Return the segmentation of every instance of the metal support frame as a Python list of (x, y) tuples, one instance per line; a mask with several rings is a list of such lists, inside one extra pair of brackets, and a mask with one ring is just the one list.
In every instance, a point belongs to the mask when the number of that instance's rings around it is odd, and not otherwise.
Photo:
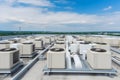
[(112, 47), (110, 48), (112, 52), (113, 51), (119, 54), (120, 54), (120, 50)]
[[(88, 73), (86, 74), (91, 73), (105, 74), (111, 74), (109, 75), (114, 74), (118, 73), (117, 72), (116, 70), (112, 68), (113, 69), (105, 70), (98, 70), (92, 69), (88, 63), (86, 62), (88, 61), (82, 60), (81, 59), (82, 65), (83, 67), (80, 69), (75, 69), (73, 66), (72, 69), (67, 69), (69, 68), (63, 69), (50, 69), (46, 67), (48, 66), (45, 66), (44, 70), (43, 68), (43, 72), (48, 74), (51, 73)], [(72, 65), (74, 66), (73, 63)]]
[[(115, 48), (111, 47), (111, 51), (118, 53), (120, 56), (120, 50)], [(113, 63), (114, 62), (120, 66), (120, 61), (116, 59), (113, 57), (112, 58)]]
[(118, 64), (119, 65), (120, 65), (120, 61), (119, 61), (113, 57), (112, 56), (112, 61)]
[[(47, 68), (47, 66), (44, 67), (43, 72), (48, 74), (51, 73), (88, 73), (86, 74), (91, 73), (104, 74), (110, 74), (108, 75), (115, 74), (118, 72), (116, 70), (112, 68), (113, 69), (101, 69), (95, 70), (97, 69), (92, 69), (91, 67), (85, 59), (84, 61), (81, 57), (80, 59), (82, 64), (82, 68), (78, 69), (77, 70), (74, 66), (73, 68), (74, 64), (72, 64), (72, 68), (70, 69), (66, 67), (65, 69), (51, 69)], [(67, 44), (66, 43), (66, 45), (67, 45)], [(67, 64), (67, 63), (66, 62), (66, 64)]]

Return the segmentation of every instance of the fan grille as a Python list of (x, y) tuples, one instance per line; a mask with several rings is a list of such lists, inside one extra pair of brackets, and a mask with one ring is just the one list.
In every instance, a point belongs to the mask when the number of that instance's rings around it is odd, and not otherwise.
[(59, 52), (64, 51), (64, 49), (62, 48), (53, 48), (49, 50), (52, 50), (50, 51)]
[(93, 48), (90, 50), (97, 52), (106, 52), (106, 50), (105, 49), (97, 48)]

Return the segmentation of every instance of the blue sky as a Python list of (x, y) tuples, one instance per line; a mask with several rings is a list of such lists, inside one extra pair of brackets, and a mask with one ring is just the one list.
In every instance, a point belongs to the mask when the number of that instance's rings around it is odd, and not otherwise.
[(23, 31), (55, 31), (72, 32), (91, 31), (120, 31), (120, 0), (0, 0), (0, 30), (15, 31), (19, 30), (19, 28), (20, 26)]

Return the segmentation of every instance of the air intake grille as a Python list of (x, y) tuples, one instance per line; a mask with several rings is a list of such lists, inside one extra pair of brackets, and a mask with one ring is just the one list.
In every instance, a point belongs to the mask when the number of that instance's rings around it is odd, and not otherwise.
[(60, 52), (65, 50), (62, 48), (53, 48), (51, 49), (50, 50), (50, 51), (59, 52)]
[(105, 43), (100, 43), (96, 42), (96, 44), (105, 45), (107, 44)]
[(19, 56), (18, 51), (14, 53), (13, 56), (13, 64), (17, 63), (19, 60)]
[(92, 42), (80, 42), (80, 44), (90, 44)]

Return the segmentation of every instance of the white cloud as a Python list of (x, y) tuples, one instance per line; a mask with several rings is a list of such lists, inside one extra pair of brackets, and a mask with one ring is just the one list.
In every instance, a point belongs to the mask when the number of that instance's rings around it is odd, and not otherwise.
[(70, 1), (68, 0), (54, 0), (55, 3), (61, 3), (66, 4)]
[[(7, 4), (5, 5), (0, 5), (0, 23), (3, 23), (13, 21), (21, 22), (22, 25), (23, 23), (23, 25), (28, 27), (30, 26), (35, 27), (35, 26), (39, 27), (43, 26), (41, 27), (50, 27), (54, 26), (59, 27), (65, 26), (64, 27), (68, 25), (68, 26), (73, 24), (73, 25), (77, 26), (81, 26), (82, 25), (83, 27), (81, 29), (85, 26), (92, 25), (101, 27), (103, 30), (106, 26), (107, 28), (105, 29), (107, 29), (112, 26), (120, 26), (120, 22), (119, 24), (120, 18), (120, 12), (115, 12), (105, 15), (98, 15), (84, 14), (80, 14), (73, 12), (66, 12), (64, 11), (54, 12), (47, 10), (46, 9), (41, 7), (41, 8), (24, 7), (13, 7)], [(15, 1), (11, 2), (9, 3), (11, 4), (15, 3), (13, 2)], [(87, 28), (89, 28), (88, 26)], [(90, 29), (92, 29), (91, 27)]]
[(105, 11), (112, 9), (112, 6), (109, 6), (103, 9)]
[(21, 3), (30, 4), (36, 6), (46, 6), (49, 7), (54, 5), (48, 0), (17, 0), (17, 2)]
[(66, 7), (64, 7), (64, 9), (71, 10), (74, 8), (68, 6)]
[[(117, 24), (119, 24), (120, 18), (120, 14), (119, 12), (108, 14), (110, 15), (100, 15), (102, 16), (97, 15), (81, 14), (74, 13), (68, 12), (52, 12), (45, 10), (47, 9), (42, 8), (38, 8), (22, 7), (16, 7), (18, 8), (14, 7), (6, 6), (2, 5), (1, 7), (0, 5), (1, 16), (0, 14), (0, 19), (1, 23), (6, 21), (7, 22), (11, 20), (11, 21), (15, 21), (27, 23), (40, 24), (48, 25), (53, 24), (51, 25), (60, 24), (114, 24), (112, 23)], [(44, 12), (45, 11), (47, 12)]]

